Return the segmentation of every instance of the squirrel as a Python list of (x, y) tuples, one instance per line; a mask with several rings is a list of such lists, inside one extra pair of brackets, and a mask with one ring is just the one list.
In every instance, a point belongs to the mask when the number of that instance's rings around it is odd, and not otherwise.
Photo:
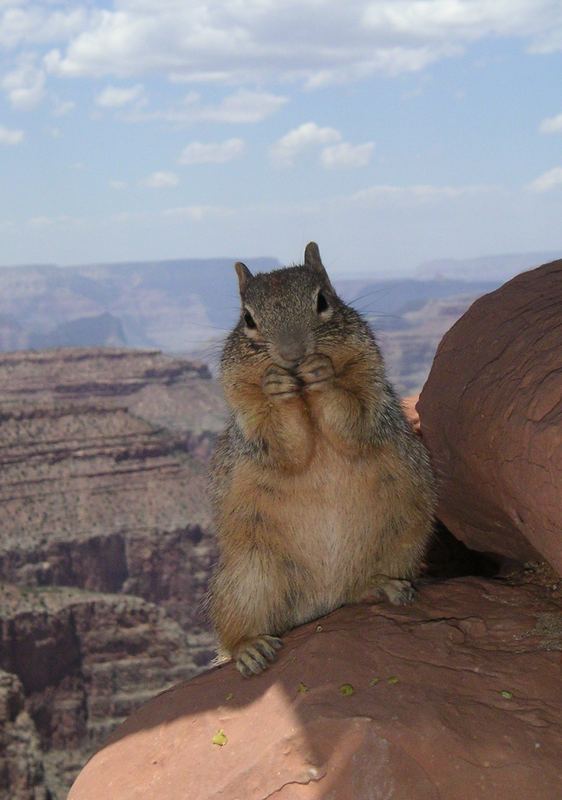
[(395, 603), (410, 602), (415, 597), (411, 580), (416, 577), (433, 528), (435, 489), (428, 454), (404, 416), (399, 400), (386, 378), (382, 356), (366, 319), (337, 296), (322, 262), (316, 242), (306, 246), (303, 264), (253, 276), (245, 264), (236, 263), (241, 302), (240, 319), (226, 340), (221, 359), (221, 381), (232, 416), (218, 441), (211, 467), (211, 493), (220, 557), (209, 586), (208, 609), (219, 640), (218, 658), (231, 656), (245, 678), (263, 671), (276, 656), (284, 632), (339, 607), (378, 594)]

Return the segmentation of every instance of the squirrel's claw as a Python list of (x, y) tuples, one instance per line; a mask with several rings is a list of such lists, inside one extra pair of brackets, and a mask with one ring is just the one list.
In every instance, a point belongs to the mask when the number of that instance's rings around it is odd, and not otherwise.
[(316, 353), (302, 360), (297, 369), (297, 375), (307, 388), (319, 388), (333, 379), (335, 374), (333, 364), (331, 360), (327, 355)]
[(405, 605), (410, 604), (415, 600), (417, 592), (409, 580), (391, 579), (381, 586), (381, 590), (386, 596), (390, 602), (396, 605)]
[(294, 375), (289, 371), (276, 365), (272, 365), (266, 371), (263, 376), (262, 385), (263, 390), (266, 395), (280, 399), (295, 396), (299, 390), (299, 385)]
[(250, 677), (254, 674), (258, 674), (267, 668), (269, 662), (273, 661), (276, 657), (277, 651), (282, 645), (282, 641), (277, 637), (268, 635), (264, 635), (250, 641), (246, 645), (239, 649), (235, 656), (236, 667), (244, 677)]

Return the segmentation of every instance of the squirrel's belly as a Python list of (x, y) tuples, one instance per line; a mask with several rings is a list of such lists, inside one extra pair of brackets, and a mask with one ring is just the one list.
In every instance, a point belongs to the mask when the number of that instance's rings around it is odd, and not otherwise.
[(380, 527), (384, 523), (386, 499), (379, 469), (375, 463), (364, 460), (351, 463), (330, 453), (330, 458), (319, 459), (305, 472), (294, 478), (291, 486), (284, 487), (291, 496), (290, 501), (280, 509), (280, 525), (285, 528), (289, 541), (294, 542), (297, 550), (296, 554), (310, 576), (320, 606), (327, 610), (349, 600), (352, 588), (355, 594), (363, 579), (366, 587), (373, 572)]

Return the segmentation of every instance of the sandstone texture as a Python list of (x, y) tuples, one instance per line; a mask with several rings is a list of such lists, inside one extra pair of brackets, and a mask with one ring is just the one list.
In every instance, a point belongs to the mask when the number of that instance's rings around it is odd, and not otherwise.
[(430, 451), (439, 482), (439, 519), (471, 548), (500, 554), (525, 562), (545, 559), (562, 575), (562, 261), (556, 261), (516, 277), (494, 292), (478, 299), (443, 338), (418, 404), (423, 438)]
[(205, 366), (150, 351), (67, 349), (39, 352), (22, 352), (0, 355), (0, 628), (0, 799), (5, 800), (64, 800), (74, 774), (108, 733), (137, 706), (164, 687), (198, 672), (214, 654), (214, 642), (200, 609), (215, 552), (206, 497), (207, 460), (224, 417), (222, 399)]
[(70, 792), (69, 800), (154, 800), (206, 800), (223, 797), (228, 800), (309, 799), (324, 800), (490, 800), (559, 800), (561, 787), (562, 698), (560, 668), (562, 637), (560, 588), (465, 578), (425, 585), (414, 606), (366, 605), (346, 607), (288, 634), (278, 662), (261, 676), (244, 680), (230, 663), (164, 692), (132, 715), (85, 767)]

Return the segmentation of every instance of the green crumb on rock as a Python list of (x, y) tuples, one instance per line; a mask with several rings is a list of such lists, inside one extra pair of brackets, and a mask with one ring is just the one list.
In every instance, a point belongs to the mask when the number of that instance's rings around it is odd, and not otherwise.
[(349, 696), (353, 694), (354, 694), (354, 688), (351, 684), (347, 683), (343, 683), (339, 688), (340, 693), (344, 696)]
[(395, 676), (391, 676), (387, 679), (387, 683), (391, 685), (394, 685), (398, 683), (399, 682), (399, 678)]
[(222, 747), (228, 742), (228, 738), (223, 729), (219, 729), (214, 735), (211, 740), (213, 744)]
[(375, 686), (380, 682), (381, 678), (379, 677), (374, 677), (369, 681), (369, 685), (371, 686)]
[(305, 684), (302, 682), (300, 682), (297, 688), (297, 692), (300, 693), (306, 693), (309, 691), (309, 687)]
[(226, 695), (226, 701), (229, 701), (233, 699), (234, 695), (232, 692)]
[(513, 695), (512, 692), (511, 692), (507, 690), (502, 690), (500, 693), (501, 697), (505, 699), (512, 699)]

